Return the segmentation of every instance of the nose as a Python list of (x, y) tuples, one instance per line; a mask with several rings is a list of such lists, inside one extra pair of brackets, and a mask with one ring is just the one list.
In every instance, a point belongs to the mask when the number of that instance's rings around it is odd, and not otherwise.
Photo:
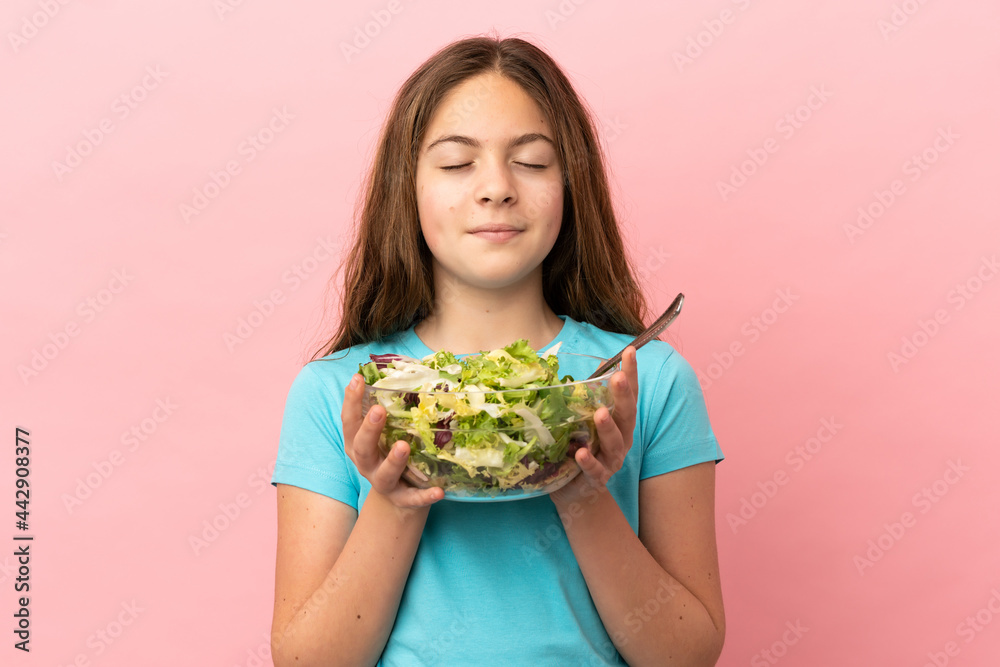
[(485, 160), (480, 171), (480, 178), (477, 184), (477, 200), (482, 203), (504, 203), (509, 204), (516, 201), (516, 189), (509, 168), (502, 161), (492, 160)]

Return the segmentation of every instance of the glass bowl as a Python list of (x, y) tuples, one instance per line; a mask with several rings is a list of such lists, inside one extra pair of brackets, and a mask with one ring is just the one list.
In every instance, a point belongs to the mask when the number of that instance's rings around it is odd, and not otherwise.
[(573, 380), (556, 385), (489, 391), (436, 391), (416, 392), (365, 385), (363, 411), (378, 403), (387, 410), (387, 418), (378, 445), (385, 455), (399, 439), (410, 445), (410, 457), (402, 479), (419, 488), (442, 487), (446, 499), (462, 501), (498, 501), (522, 499), (548, 494), (564, 486), (581, 472), (574, 455), (579, 448), (588, 446), (595, 455), (601, 447), (593, 413), (602, 405), (614, 410), (609, 383), (620, 363), (598, 378), (586, 379), (605, 360), (588, 354), (557, 353), (559, 378)]

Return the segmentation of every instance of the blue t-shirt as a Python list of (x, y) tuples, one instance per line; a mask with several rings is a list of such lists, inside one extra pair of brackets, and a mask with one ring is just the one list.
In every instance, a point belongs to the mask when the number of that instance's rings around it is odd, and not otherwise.
[[(551, 498), (545, 496), (513, 501), (476, 504), (443, 500), (432, 505), (403, 593), (397, 616), (379, 665), (530, 665), (547, 666), (624, 664), (602, 624)], [(344, 451), (340, 415), (346, 383), (371, 354), (396, 353), (419, 359), (434, 352), (410, 329), (377, 342), (341, 351), (306, 365), (295, 379), (288, 394), (272, 484), (285, 483), (320, 493), (360, 509), (371, 487)], [(634, 531), (638, 532), (638, 491), (640, 480), (706, 461), (721, 461), (723, 456), (709, 422), (703, 394), (690, 364), (666, 342), (653, 340), (637, 352), (639, 391), (634, 441), (622, 467), (607, 484)], [(609, 358), (633, 338), (561, 316), (565, 324), (551, 344), (562, 342), (559, 352), (573, 352)]]

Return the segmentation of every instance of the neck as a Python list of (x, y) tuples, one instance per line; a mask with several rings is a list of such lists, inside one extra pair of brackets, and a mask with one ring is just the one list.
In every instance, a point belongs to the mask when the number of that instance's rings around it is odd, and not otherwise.
[(503, 347), (524, 337), (535, 350), (542, 350), (556, 337), (564, 324), (543, 299), (540, 267), (520, 283), (499, 289), (485, 289), (456, 283), (435, 275), (435, 303), (433, 313), (415, 326), (415, 332), (428, 348), (436, 351), (443, 349), (459, 354), (474, 353)]

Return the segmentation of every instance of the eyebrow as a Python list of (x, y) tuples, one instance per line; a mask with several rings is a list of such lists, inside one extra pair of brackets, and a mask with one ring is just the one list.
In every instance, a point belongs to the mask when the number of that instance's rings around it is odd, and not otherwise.
[[(448, 142), (452, 142), (475, 148), (481, 148), (482, 144), (477, 139), (462, 135), (446, 135), (436, 140), (429, 145), (426, 150), (428, 152), (437, 145)], [(511, 139), (507, 145), (508, 149), (514, 148), (540, 140), (548, 143), (555, 149), (555, 143), (548, 137), (539, 133), (529, 133)]]

